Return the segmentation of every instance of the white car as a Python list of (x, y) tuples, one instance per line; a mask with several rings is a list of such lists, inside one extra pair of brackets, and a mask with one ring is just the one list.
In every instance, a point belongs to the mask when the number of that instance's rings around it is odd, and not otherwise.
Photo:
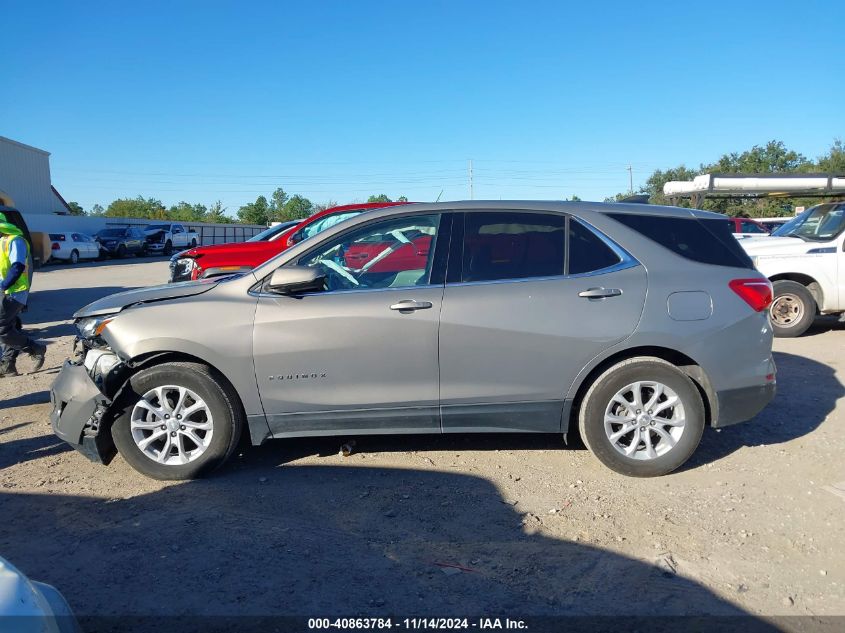
[(825, 203), (810, 208), (778, 229), (769, 237), (743, 239), (740, 243), (757, 267), (773, 283), (774, 299), (769, 309), (775, 337), (799, 337), (809, 328), (817, 314), (836, 314), (845, 312), (845, 203)]
[(97, 259), (100, 255), (100, 245), (92, 237), (85, 234), (73, 232), (64, 232), (60, 233), (49, 233), (49, 237), (51, 242), (51, 259), (65, 260), (75, 264), (84, 259)]
[(78, 633), (80, 630), (69, 606), (59, 591), (50, 585), (30, 580), (6, 560), (0, 557), (0, 630), (16, 633)]

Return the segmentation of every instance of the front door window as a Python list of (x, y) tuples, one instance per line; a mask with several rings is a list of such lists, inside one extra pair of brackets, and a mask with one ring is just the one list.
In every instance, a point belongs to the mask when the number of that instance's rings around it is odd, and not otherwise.
[(298, 265), (315, 267), (326, 274), (326, 290), (357, 290), (424, 286), (430, 283), (433, 256), (439, 223), (439, 214), (393, 218), (373, 223), (334, 238), (298, 260)]

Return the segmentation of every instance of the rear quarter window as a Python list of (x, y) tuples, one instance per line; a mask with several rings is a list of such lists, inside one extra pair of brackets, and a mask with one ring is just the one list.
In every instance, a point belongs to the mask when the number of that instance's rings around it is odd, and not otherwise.
[(67, 237), (63, 234), (50, 233), (49, 237), (51, 241), (65, 241)]
[(739, 267), (753, 269), (753, 264), (732, 233), (733, 226), (731, 222), (720, 219), (685, 218), (662, 216), (627, 214), (608, 214), (615, 220), (686, 259), (706, 264), (731, 267)]

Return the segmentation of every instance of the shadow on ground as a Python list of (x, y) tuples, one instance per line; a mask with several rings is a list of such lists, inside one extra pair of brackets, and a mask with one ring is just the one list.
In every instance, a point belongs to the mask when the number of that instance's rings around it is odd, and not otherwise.
[[(55, 455), (73, 450), (69, 445), (52, 435), (48, 435), (12, 440), (5, 440), (0, 434), (0, 470), (21, 463)], [(2, 495), (0, 495), (0, 507), (2, 507)]]
[[(0, 494), (0, 552), (28, 575), (59, 587), (85, 624), (86, 616), (247, 615), (355, 616), (492, 614), (549, 615), (740, 615), (744, 612), (696, 583), (652, 565), (602, 550), (533, 533), (513, 507), (504, 503), (494, 485), (478, 477), (433, 471), (339, 466), (288, 466), (268, 468), (266, 452), (206, 480), (191, 482), (133, 498), (97, 499), (78, 496), (19, 494)], [(132, 630), (160, 630), (166, 620), (153, 618), (132, 622)], [(179, 630), (203, 630), (208, 622), (201, 621)], [(121, 620), (111, 620), (110, 630), (121, 630)]]
[(832, 367), (805, 357), (786, 353), (774, 352), (774, 357), (777, 367), (777, 394), (774, 400), (751, 421), (731, 426), (718, 430), (706, 429), (699, 448), (683, 469), (694, 468), (706, 463), (716, 461), (746, 446), (760, 446), (784, 443), (811, 433), (820, 425), (835, 408), (837, 400), (845, 395), (845, 390)]

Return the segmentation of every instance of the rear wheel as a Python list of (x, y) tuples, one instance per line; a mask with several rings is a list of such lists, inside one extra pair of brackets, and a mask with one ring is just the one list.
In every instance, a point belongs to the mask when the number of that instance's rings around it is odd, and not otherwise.
[(112, 434), (116, 447), (130, 465), (143, 474), (159, 480), (183, 480), (199, 477), (221, 466), (234, 451), (243, 425), (242, 415), (236, 394), (224, 379), (208, 367), (197, 363), (174, 362), (162, 364), (140, 371), (132, 377), (120, 404), (120, 413), (112, 428)]
[(191, 248), (195, 248), (197, 245), (197, 241), (196, 239), (192, 239), (190, 245)]
[(629, 476), (646, 477), (662, 475), (675, 470), (688, 460), (698, 445), (705, 425), (705, 412), (700, 393), (690, 378), (673, 365), (659, 358), (641, 357), (619, 362), (599, 376), (586, 393), (580, 410), (579, 427), (583, 441), (599, 460), (614, 471)]
[(803, 334), (813, 323), (817, 308), (815, 300), (807, 288), (798, 282), (786, 280), (781, 280), (773, 282), (773, 301), (769, 309), (769, 313), (774, 335), (778, 337), (797, 337)]
[(70, 263), (75, 264), (79, 263), (79, 252), (75, 249), (71, 251), (70, 258)]

